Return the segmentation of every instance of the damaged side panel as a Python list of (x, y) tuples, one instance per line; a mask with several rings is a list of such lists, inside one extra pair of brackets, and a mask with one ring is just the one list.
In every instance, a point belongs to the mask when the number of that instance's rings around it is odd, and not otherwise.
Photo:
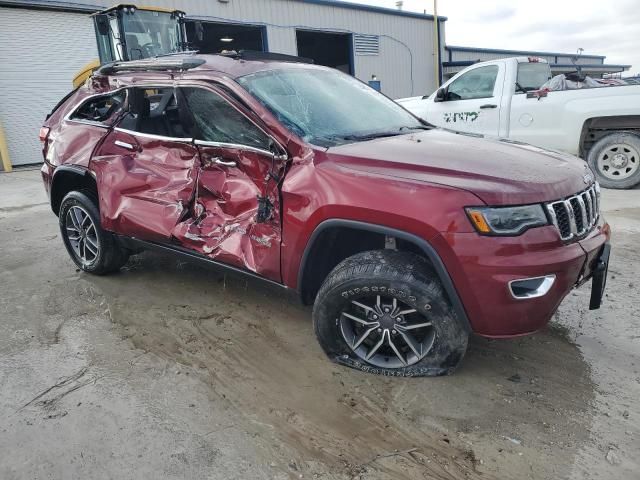
[[(173, 235), (182, 245), (216, 260), (251, 271), (275, 281), (280, 281), (280, 245), (281, 235), (280, 202), (276, 181), (268, 177), (271, 160), (258, 153), (226, 148), (201, 146), (201, 165), (199, 169), (195, 198), (190, 217), (176, 226)], [(263, 218), (259, 218), (258, 211), (261, 202), (270, 206)]]
[(176, 225), (187, 213), (195, 191), (197, 168), (199, 161), (197, 148), (188, 140), (181, 142), (164, 140), (143, 136), (135, 135), (116, 129), (110, 133), (96, 153), (92, 162), (92, 167), (96, 174), (100, 196), (100, 206), (101, 220), (104, 228), (121, 234), (154, 241), (169, 241)]

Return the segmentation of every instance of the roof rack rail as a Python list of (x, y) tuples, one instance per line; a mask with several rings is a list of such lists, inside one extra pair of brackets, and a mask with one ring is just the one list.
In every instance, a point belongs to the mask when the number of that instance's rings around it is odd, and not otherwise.
[(237, 51), (233, 50), (228, 50), (220, 53), (218, 55), (236, 59), (251, 61), (268, 60), (297, 63), (307, 63), (312, 64), (314, 63), (313, 59), (302, 57), (271, 52), (267, 52), (252, 50), (241, 50)]
[(204, 59), (194, 57), (178, 59), (169, 57), (159, 57), (149, 59), (109, 63), (102, 66), (96, 72), (102, 75), (110, 75), (118, 72), (127, 71), (182, 71), (192, 69), (202, 65), (206, 62)]

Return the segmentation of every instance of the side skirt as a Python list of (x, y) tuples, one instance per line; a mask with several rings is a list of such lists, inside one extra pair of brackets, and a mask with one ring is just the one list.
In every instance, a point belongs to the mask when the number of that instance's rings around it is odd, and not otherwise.
[(284, 285), (249, 271), (239, 268), (217, 261), (198, 253), (175, 245), (159, 243), (142, 240), (136, 238), (119, 235), (117, 237), (120, 244), (126, 248), (134, 250), (152, 250), (190, 260), (203, 265), (219, 269), (245, 277), (249, 277), (277, 288), (288, 293), (293, 293), (293, 291)]

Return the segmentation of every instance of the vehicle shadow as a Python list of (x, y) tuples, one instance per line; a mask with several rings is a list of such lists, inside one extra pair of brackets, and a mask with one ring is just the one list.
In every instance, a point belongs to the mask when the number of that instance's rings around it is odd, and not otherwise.
[(81, 276), (105, 298), (111, 320), (134, 347), (189, 368), (210, 387), (213, 399), (225, 399), (242, 429), (254, 435), (270, 456), (296, 459), (296, 472), (331, 474), (330, 478), (352, 478), (365, 473), (367, 478), (518, 478), (536, 471), (535, 478), (560, 478), (566, 476), (578, 447), (587, 439), (594, 392), (588, 368), (577, 348), (555, 329), (513, 340), (471, 339), (468, 353), (458, 371), (452, 376), (435, 378), (394, 378), (374, 376), (332, 364), (322, 352), (311, 329), (311, 310), (287, 294), (258, 281), (225, 274), (196, 265), (146, 252), (133, 258), (121, 273), (105, 277)]

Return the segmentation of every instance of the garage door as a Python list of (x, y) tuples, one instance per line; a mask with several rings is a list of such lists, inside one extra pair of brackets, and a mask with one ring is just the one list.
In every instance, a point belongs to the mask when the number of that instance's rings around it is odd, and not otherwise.
[(23, 165), (43, 162), (37, 133), (46, 115), (58, 101), (72, 89), (72, 77), (82, 66), (98, 57), (92, 19), (86, 14), (15, 8), (0, 8), (0, 121), (6, 134), (10, 158), (13, 165)]

